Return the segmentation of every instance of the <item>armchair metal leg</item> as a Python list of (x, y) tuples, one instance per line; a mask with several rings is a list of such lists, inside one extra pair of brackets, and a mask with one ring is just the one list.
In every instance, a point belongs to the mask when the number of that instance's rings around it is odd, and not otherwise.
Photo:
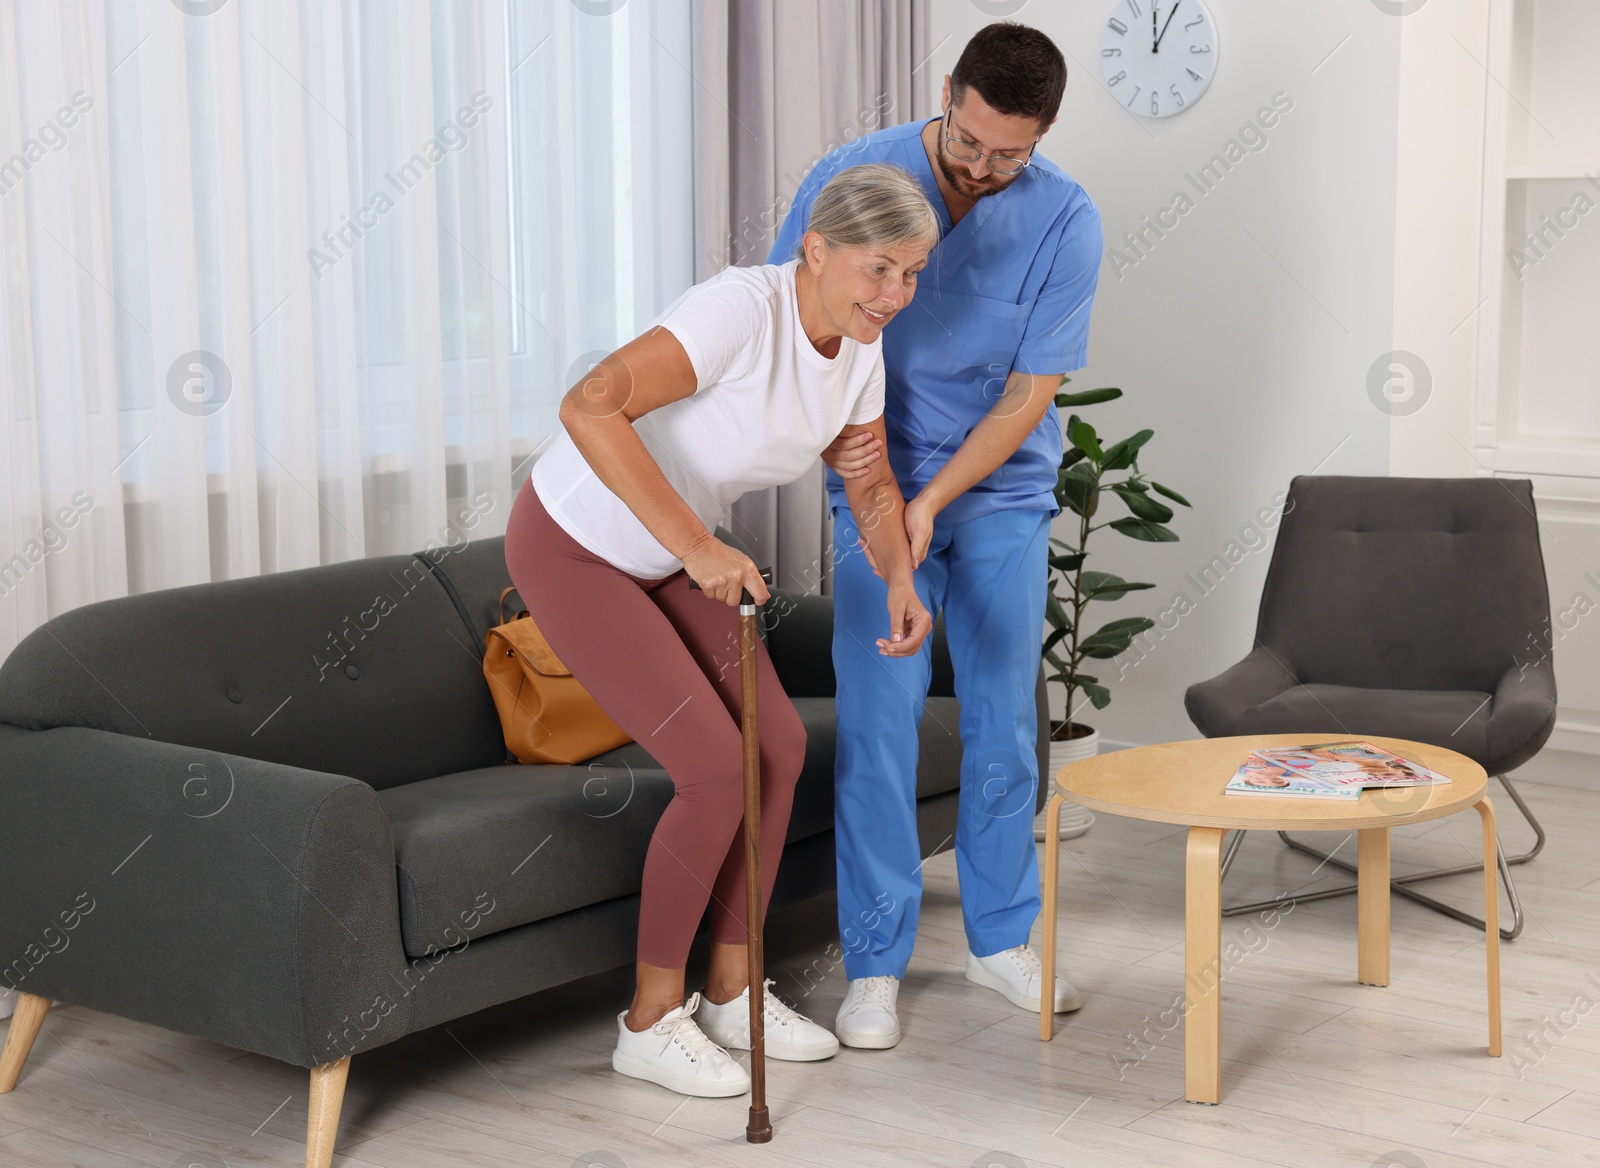
[[(1503, 774), (1496, 776), (1535, 833), (1535, 842), (1526, 852), (1513, 856), (1507, 856), (1502, 848), (1498, 851), (1497, 866), (1506, 891), (1513, 918), (1512, 928), (1499, 928), (1500, 937), (1509, 942), (1521, 934), (1524, 924), (1524, 916), (1519, 895), (1509, 870), (1510, 866), (1528, 862), (1541, 852), (1546, 842), (1545, 831), (1509, 778)], [(1455, 875), (1479, 872), (1483, 867), (1480, 862), (1425, 871), (1392, 878), (1391, 887), (1394, 892), (1452, 918), (1481, 929), (1487, 927), (1484, 919), (1472, 915), (1408, 887), (1413, 883)], [(1292, 849), (1354, 875), (1358, 868), (1329, 852), (1322, 852), (1295, 839), (1283, 830), (1277, 834)], [(1355, 883), (1293, 897), (1297, 902), (1306, 903), (1350, 894), (1358, 891)], [(1268, 900), (1224, 908), (1223, 916), (1232, 916), (1281, 907), (1281, 900)]]

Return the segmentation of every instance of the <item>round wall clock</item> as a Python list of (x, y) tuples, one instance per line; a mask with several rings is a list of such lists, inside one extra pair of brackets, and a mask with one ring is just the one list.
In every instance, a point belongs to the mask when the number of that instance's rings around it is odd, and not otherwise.
[(1109, 91), (1132, 112), (1146, 118), (1165, 118), (1179, 113), (1196, 102), (1208, 88), (1216, 69), (1218, 53), (1217, 25), (1201, 0), (1118, 0), (1102, 34), (1101, 60), (1103, 80)]

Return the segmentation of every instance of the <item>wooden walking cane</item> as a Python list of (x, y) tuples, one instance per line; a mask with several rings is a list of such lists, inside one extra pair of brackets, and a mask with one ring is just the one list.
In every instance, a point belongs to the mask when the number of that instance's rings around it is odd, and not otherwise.
[[(762, 881), (760, 816), (761, 806), (757, 679), (758, 669), (756, 621), (759, 609), (748, 589), (743, 589), (739, 609), (739, 642), (741, 689), (741, 735), (743, 751), (744, 835), (745, 850), (747, 939), (751, 1049), (751, 1102), (746, 1132), (748, 1143), (769, 1143), (773, 1134), (765, 1097), (764, 968), (761, 902)], [(764, 581), (771, 584), (771, 570), (760, 572)], [(699, 586), (691, 581), (691, 589)]]
[(764, 967), (761, 903), (762, 885), (760, 807), (761, 798), (757, 680), (757, 606), (748, 590), (742, 592), (739, 621), (744, 798), (744, 831), (747, 896), (747, 944), (750, 1008), (752, 1097), (746, 1132), (748, 1143), (770, 1142), (773, 1134), (765, 1098)]

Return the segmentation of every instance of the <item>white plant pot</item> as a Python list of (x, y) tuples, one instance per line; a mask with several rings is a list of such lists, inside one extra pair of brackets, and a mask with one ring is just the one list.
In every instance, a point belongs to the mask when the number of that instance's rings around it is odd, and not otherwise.
[[(1054, 785), (1054, 776), (1062, 767), (1098, 754), (1099, 730), (1092, 730), (1088, 735), (1064, 741), (1050, 741), (1049, 746), (1049, 781)], [(1059, 832), (1059, 840), (1073, 839), (1085, 833), (1095, 821), (1093, 813), (1067, 799), (1062, 805)], [(1045, 840), (1045, 817), (1042, 812), (1035, 820), (1034, 835), (1036, 842)]]

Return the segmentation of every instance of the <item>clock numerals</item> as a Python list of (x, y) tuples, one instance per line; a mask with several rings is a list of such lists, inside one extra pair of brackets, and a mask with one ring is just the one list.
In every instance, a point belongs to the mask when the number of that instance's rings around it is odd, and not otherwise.
[[(1099, 36), (1101, 83), (1123, 103), (1126, 110), (1139, 118), (1168, 119), (1186, 112), (1204, 96), (1216, 75), (1221, 35), (1208, 0), (1111, 0)], [(1143, 39), (1147, 24), (1152, 39), (1148, 47)]]

